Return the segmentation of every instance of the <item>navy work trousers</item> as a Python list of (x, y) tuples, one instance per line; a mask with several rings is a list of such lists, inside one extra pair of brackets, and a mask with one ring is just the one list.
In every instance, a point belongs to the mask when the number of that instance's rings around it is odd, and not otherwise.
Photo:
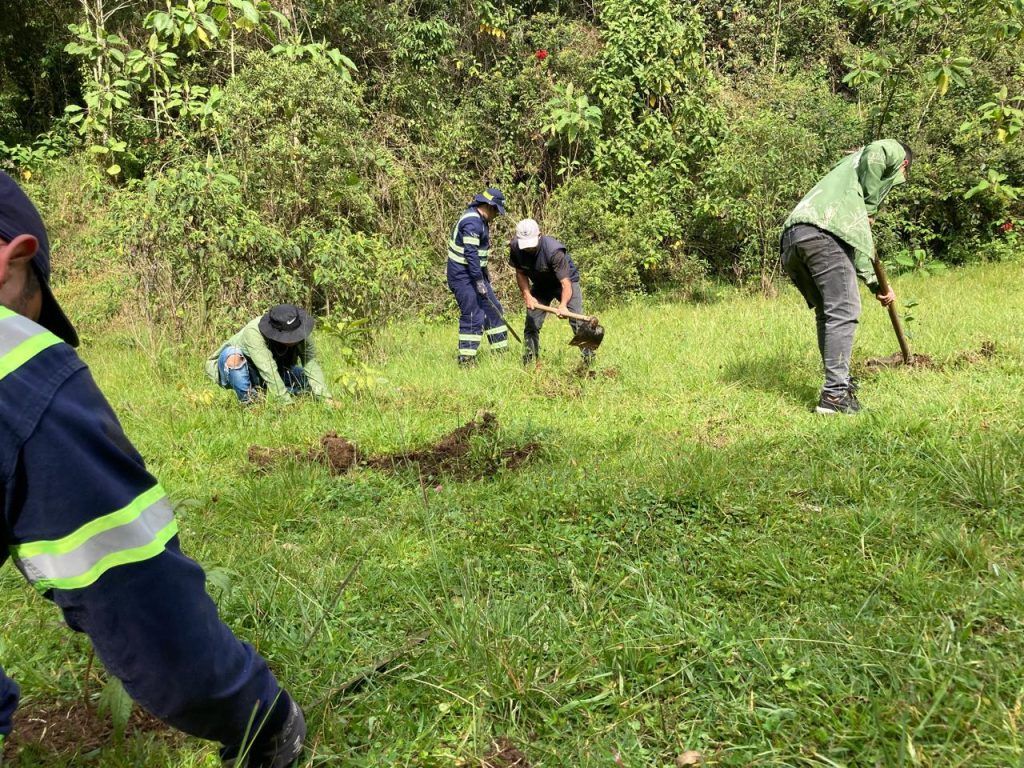
[(503, 311), (489, 281), (485, 279), (487, 295), (479, 295), (466, 267), (449, 260), (447, 271), (447, 283), (455, 297), (460, 309), (458, 337), (458, 353), (460, 357), (476, 357), (485, 332), (492, 349), (506, 349), (508, 345), (507, 328), (501, 318)]

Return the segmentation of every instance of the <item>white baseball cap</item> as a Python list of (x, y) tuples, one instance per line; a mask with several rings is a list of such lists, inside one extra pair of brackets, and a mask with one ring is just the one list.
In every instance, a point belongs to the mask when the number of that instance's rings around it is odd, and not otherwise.
[(538, 223), (533, 219), (529, 218), (519, 221), (516, 227), (516, 237), (519, 248), (524, 249), (531, 249), (537, 247), (540, 237), (540, 229)]

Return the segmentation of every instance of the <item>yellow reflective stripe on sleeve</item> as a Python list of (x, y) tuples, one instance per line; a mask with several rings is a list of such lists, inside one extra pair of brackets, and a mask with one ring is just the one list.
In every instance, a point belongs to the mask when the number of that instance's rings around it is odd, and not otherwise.
[(462, 265), (468, 265), (467, 260), (463, 257), (459, 256), (449, 253), (449, 260)]
[(0, 315), (0, 380), (10, 374), (42, 351), (61, 342), (58, 337), (34, 322), (6, 308), (0, 308), (4, 310)]
[(463, 238), (463, 243), (466, 244), (476, 245), (479, 246), (481, 241), (479, 237), (472, 236), (468, 236)]
[(89, 586), (107, 571), (117, 566), (143, 561), (159, 554), (178, 530), (171, 506), (162, 488), (157, 484), (122, 509), (92, 520), (61, 539), (29, 542), (11, 547), (10, 551), (18, 567), (33, 586), (43, 592), (52, 588), (73, 589)]

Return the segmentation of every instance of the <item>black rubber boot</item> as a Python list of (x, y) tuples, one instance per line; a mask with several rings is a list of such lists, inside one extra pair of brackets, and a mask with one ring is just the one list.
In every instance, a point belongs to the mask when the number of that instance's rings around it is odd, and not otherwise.
[(253, 742), (246, 747), (224, 750), (234, 753), (231, 757), (223, 757), (223, 767), (228, 768), (291, 768), (297, 764), (302, 753), (307, 732), (303, 713), (294, 701), (289, 700), (289, 711), (283, 726), (277, 733), (265, 739), (261, 734), (257, 735)]

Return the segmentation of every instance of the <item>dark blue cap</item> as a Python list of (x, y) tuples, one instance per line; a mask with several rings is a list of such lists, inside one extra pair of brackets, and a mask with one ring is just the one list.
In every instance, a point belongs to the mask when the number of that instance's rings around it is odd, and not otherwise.
[(78, 335), (51, 292), (49, 284), (51, 270), (49, 240), (41, 217), (34, 205), (16, 182), (7, 174), (0, 170), (0, 239), (9, 242), (22, 235), (33, 235), (40, 244), (32, 262), (40, 282), (43, 294), (42, 310), (39, 323), (72, 346), (77, 346), (79, 342)]
[(473, 204), (488, 204), (496, 207), (500, 215), (505, 215), (505, 198), (501, 190), (495, 187), (491, 187), (486, 190), (486, 192), (475, 195), (472, 201)]

